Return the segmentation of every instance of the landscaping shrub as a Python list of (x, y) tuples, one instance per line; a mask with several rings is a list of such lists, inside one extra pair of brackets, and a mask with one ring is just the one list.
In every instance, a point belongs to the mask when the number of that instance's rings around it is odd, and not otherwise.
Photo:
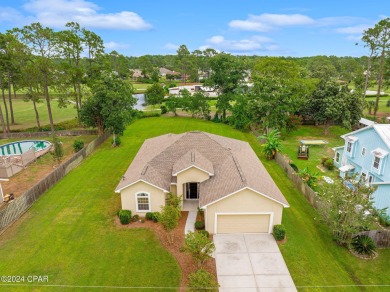
[(155, 223), (159, 222), (160, 213), (158, 212), (153, 212), (152, 215), (152, 219)]
[(198, 230), (197, 232), (204, 235), (205, 237), (209, 238), (209, 232), (205, 230)]
[(164, 114), (168, 112), (168, 110), (166, 106), (165, 105), (161, 105), (160, 107), (161, 111), (161, 114)]
[(52, 143), (53, 145), (53, 149), (51, 153), (53, 157), (54, 160), (59, 164), (61, 161), (64, 155), (64, 150), (63, 145), (59, 138), (54, 134)]
[(369, 236), (365, 235), (357, 235), (351, 240), (352, 249), (359, 254), (364, 255), (372, 256), (375, 252), (376, 250), (376, 246), (374, 242)]
[(195, 224), (195, 229), (200, 230), (205, 228), (205, 225), (203, 221), (196, 221)]
[(190, 274), (187, 289), (186, 291), (198, 291), (196, 292), (203, 291), (218, 291), (219, 286), (214, 276), (210, 273), (202, 269), (200, 269), (195, 272)]
[(324, 166), (329, 170), (333, 170), (334, 168), (334, 164), (333, 159), (330, 158), (328, 159), (324, 162)]
[(298, 174), (302, 179), (302, 180), (306, 182), (308, 186), (312, 188), (316, 186), (316, 183), (318, 179), (318, 173), (311, 173), (309, 169), (306, 166), (304, 169), (300, 170)]
[(151, 212), (147, 212), (145, 216), (146, 219), (149, 220), (153, 220), (153, 213)]
[(73, 144), (74, 153), (75, 152), (77, 152), (83, 149), (84, 147), (84, 142), (80, 140), (75, 140)]
[(139, 219), (139, 215), (135, 214), (132, 218), (133, 223), (134, 222), (137, 222)]
[(161, 115), (161, 113), (160, 112), (148, 111), (150, 112), (138, 111), (136, 115), (136, 117), (140, 119), (144, 118), (155, 117), (160, 117)]
[(212, 240), (202, 234), (198, 232), (193, 232), (189, 231), (185, 236), (184, 245), (184, 250), (190, 254), (196, 263), (198, 268), (201, 268), (208, 259), (210, 259), (212, 254), (215, 250), (215, 245)]
[(275, 238), (275, 239), (279, 241), (284, 239), (285, 237), (286, 231), (284, 225), (280, 224), (281, 225), (274, 225), (273, 230), (273, 234)]
[(389, 99), (386, 104), (387, 107), (390, 107), (390, 99)]
[(390, 216), (389, 216), (385, 214), (381, 214), (377, 217), (379, 217), (379, 221), (380, 225), (384, 226), (385, 227), (389, 227), (390, 225)]
[(325, 162), (330, 158), (328, 157), (322, 157), (321, 159), (321, 163), (324, 167), (325, 166)]
[(121, 224), (126, 225), (124, 224), (129, 224), (131, 220), (131, 211), (129, 210), (120, 210), (119, 213), (119, 217)]

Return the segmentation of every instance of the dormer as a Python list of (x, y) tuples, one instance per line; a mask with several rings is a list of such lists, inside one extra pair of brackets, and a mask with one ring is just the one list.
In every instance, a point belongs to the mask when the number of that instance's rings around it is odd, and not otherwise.
[(204, 172), (210, 176), (214, 176), (214, 168), (212, 163), (199, 152), (196, 150), (190, 150), (190, 151), (183, 155), (173, 166), (172, 172), (172, 176), (177, 176), (181, 173), (191, 168), (195, 168), (203, 172)]
[(346, 144), (345, 147), (345, 151), (346, 155), (350, 157), (354, 157), (355, 156), (356, 148), (356, 142), (358, 141), (358, 137), (350, 135), (350, 136), (345, 137)]
[(388, 156), (389, 152), (379, 147), (375, 149), (370, 153), (373, 155), (372, 167), (371, 168), (372, 172), (376, 173), (380, 175), (383, 174), (383, 169), (385, 168), (386, 158)]

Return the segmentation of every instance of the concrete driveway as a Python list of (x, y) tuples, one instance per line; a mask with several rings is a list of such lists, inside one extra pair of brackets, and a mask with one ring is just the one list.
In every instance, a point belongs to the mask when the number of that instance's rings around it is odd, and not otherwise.
[(275, 240), (271, 234), (218, 234), (214, 236), (214, 241), (216, 248), (215, 254), (218, 282), (220, 286), (220, 291), (226, 292), (241, 291), (245, 292), (254, 291), (296, 291), (296, 288)]

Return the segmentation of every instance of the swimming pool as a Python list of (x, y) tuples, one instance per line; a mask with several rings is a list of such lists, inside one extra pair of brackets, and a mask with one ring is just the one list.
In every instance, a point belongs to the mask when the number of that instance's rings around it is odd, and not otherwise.
[(0, 146), (0, 156), (7, 156), (20, 155), (27, 151), (33, 148), (35, 152), (42, 152), (46, 153), (48, 151), (43, 151), (49, 149), (51, 145), (51, 143), (47, 141), (41, 140), (26, 140), (22, 141), (14, 142), (3, 145)]

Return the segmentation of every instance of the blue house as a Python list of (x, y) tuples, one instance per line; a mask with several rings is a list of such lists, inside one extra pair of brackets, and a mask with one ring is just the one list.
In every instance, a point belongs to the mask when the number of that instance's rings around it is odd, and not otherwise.
[(368, 126), (341, 136), (345, 141), (344, 146), (336, 147), (332, 149), (335, 151), (334, 162), (339, 169), (341, 178), (345, 178), (355, 174), (359, 180), (361, 177), (366, 183), (378, 187), (373, 195), (374, 202), (374, 206), (379, 209), (387, 208), (387, 213), (390, 217), (390, 160), (389, 156), (390, 150), (390, 124), (373, 124)]

